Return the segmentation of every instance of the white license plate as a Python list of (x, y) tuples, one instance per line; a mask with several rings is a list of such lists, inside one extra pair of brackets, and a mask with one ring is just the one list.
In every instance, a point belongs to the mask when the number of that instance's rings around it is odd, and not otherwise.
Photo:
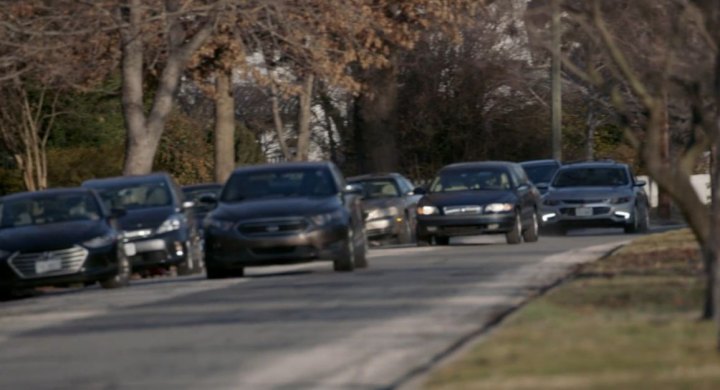
[(137, 254), (137, 250), (135, 244), (131, 243), (128, 243), (124, 244), (124, 249), (125, 255), (129, 257), (133, 256)]
[(588, 207), (584, 207), (580, 208), (576, 208), (575, 211), (575, 215), (584, 217), (585, 216), (592, 216), (593, 214), (593, 209)]
[(39, 261), (35, 263), (35, 270), (36, 274), (41, 274), (61, 270), (62, 268), (62, 263), (60, 259), (56, 260)]

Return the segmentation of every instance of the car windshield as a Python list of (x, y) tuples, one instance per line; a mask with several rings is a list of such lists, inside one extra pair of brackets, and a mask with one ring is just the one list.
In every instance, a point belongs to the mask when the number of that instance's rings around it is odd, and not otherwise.
[(555, 177), (552, 185), (555, 187), (573, 187), (596, 186), (621, 186), (629, 184), (629, 179), (625, 170), (621, 168), (572, 168), (560, 170)]
[(456, 170), (450, 170), (441, 172), (434, 180), (430, 188), (430, 192), (448, 192), (459, 191), (482, 190), (507, 190), (511, 189), (511, 184), (509, 175), (506, 170), (499, 168), (476, 168), (478, 169)]
[(251, 199), (281, 197), (302, 197), (306, 196), (319, 197), (332, 196), (338, 192), (330, 172), (326, 169), (318, 168), (291, 169), (272, 171), (250, 171), (233, 174), (225, 186), (221, 196), (221, 202), (237, 202)]
[(390, 179), (375, 179), (371, 180), (352, 181), (351, 184), (358, 184), (362, 186), (365, 198), (388, 198), (401, 196), (395, 181)]
[(108, 209), (119, 208), (131, 210), (132, 209), (138, 209), (169, 206), (173, 205), (171, 194), (167, 185), (164, 181), (156, 182), (134, 183), (126, 183), (109, 186), (97, 189), (105, 205)]
[(531, 182), (536, 184), (543, 183), (549, 183), (555, 173), (558, 169), (558, 166), (555, 164), (545, 164), (541, 165), (522, 166)]
[(75, 193), (71, 194), (56, 194), (38, 197), (11, 200), (0, 203), (0, 228), (8, 228), (59, 223), (74, 221), (82, 221), (99, 220), (102, 214), (101, 210), (96, 200), (91, 195), (84, 193)]

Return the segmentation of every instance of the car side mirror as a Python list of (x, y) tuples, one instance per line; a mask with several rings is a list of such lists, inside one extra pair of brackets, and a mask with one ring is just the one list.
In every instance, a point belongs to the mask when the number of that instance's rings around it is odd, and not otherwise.
[(518, 192), (519, 191), (525, 191), (529, 189), (531, 187), (527, 184), (522, 184), (517, 187)]
[(344, 188), (342, 192), (347, 195), (363, 195), (363, 188), (361, 185), (357, 184), (347, 184)]
[(635, 186), (638, 187), (643, 187), (647, 184), (646, 181), (642, 180), (639, 180), (635, 182)]
[(109, 217), (115, 219), (121, 218), (127, 215), (127, 211), (125, 209), (119, 208), (112, 208), (110, 211)]
[(427, 193), (427, 190), (423, 187), (417, 187), (413, 190), (413, 194), (418, 195), (423, 195)]
[(186, 201), (182, 203), (181, 208), (184, 210), (189, 210), (195, 207), (196, 206), (195, 202), (191, 201)]

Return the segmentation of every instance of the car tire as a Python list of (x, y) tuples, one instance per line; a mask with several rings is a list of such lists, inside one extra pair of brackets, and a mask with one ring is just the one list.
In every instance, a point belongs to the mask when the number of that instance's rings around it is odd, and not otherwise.
[(446, 246), (450, 244), (450, 237), (439, 237), (437, 236), (434, 238), (435, 240), (436, 245), (441, 246)]
[(354, 270), (355, 262), (355, 252), (354, 233), (352, 228), (349, 228), (347, 237), (344, 242), (343, 248), (336, 259), (334, 259), (333, 264), (334, 271), (339, 272), (350, 272)]
[[(233, 276), (235, 276), (223, 268), (212, 266), (207, 263), (205, 268), (206, 274), (206, 278), (210, 280), (224, 279)], [(244, 272), (241, 268), (241, 277)]]
[(531, 226), (523, 231), (522, 235), (523, 241), (528, 242), (537, 242), (539, 238), (539, 225), (537, 215), (537, 213), (533, 211), (531, 223)]
[(131, 262), (129, 258), (123, 254), (124, 255), (118, 257), (118, 270), (117, 274), (112, 277), (98, 281), (103, 289), (112, 289), (124, 287), (128, 285), (130, 281), (132, 274), (132, 266)]
[(361, 244), (355, 250), (356, 256), (355, 254), (354, 264), (355, 268), (368, 268), (369, 265), (367, 260), (367, 256), (369, 248), (367, 237), (363, 231), (363, 240)]
[(628, 225), (624, 226), (624, 233), (631, 234), (645, 232), (649, 229), (648, 213), (643, 210), (637, 205), (635, 205), (631, 219), (632, 223)]
[(506, 240), (507, 244), (520, 244), (522, 241), (522, 227), (520, 215), (519, 210), (515, 215), (515, 222), (512, 228), (513, 229), (506, 234)]
[(197, 250), (196, 245), (192, 245), (189, 240), (185, 245), (186, 249), (185, 259), (182, 263), (177, 266), (177, 276), (185, 276), (194, 274), (200, 272), (200, 260), (197, 255)]
[(646, 233), (650, 230), (649, 211), (648, 206), (643, 206), (642, 209), (641, 218), (638, 225), (638, 231), (641, 233)]
[(8, 287), (0, 287), (0, 301), (3, 301), (10, 300), (15, 297), (14, 296), (14, 290)]
[(397, 236), (397, 240), (398, 244), (409, 244), (413, 242), (413, 238), (412, 229), (409, 218), (406, 213), (403, 218), (401, 229)]

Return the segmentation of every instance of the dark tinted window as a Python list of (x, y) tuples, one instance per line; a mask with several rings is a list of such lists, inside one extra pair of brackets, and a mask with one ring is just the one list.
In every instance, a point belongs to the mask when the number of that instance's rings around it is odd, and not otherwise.
[(108, 209), (116, 208), (137, 209), (156, 207), (171, 206), (173, 202), (170, 189), (165, 181), (156, 181), (158, 182), (134, 183), (123, 183), (96, 188), (105, 204)]
[(353, 181), (352, 184), (359, 184), (363, 187), (364, 197), (367, 198), (375, 198), (398, 197), (402, 194), (401, 193), (394, 179), (371, 179), (367, 180)]
[(591, 167), (593, 168), (567, 168), (559, 171), (555, 177), (552, 186), (557, 187), (595, 186), (621, 186), (629, 184), (629, 179), (625, 169), (619, 168)]
[(73, 221), (99, 220), (102, 214), (101, 210), (95, 198), (88, 194), (77, 193), (75, 194), (60, 194), (6, 201), (0, 204), (0, 227), (4, 228), (57, 223)]
[(304, 168), (300, 169), (293, 169), (273, 171), (252, 171), (236, 173), (230, 178), (221, 195), (221, 201), (234, 202), (252, 199), (278, 197), (311, 196), (331, 196), (338, 192), (331, 174), (328, 169), (321, 168), (313, 169)]
[(510, 175), (508, 171), (502, 168), (479, 168), (463, 170), (455, 169), (440, 172), (439, 176), (434, 179), (430, 189), (431, 192), (445, 192), (475, 190), (508, 190), (512, 188)]
[(549, 183), (555, 173), (559, 167), (554, 164), (549, 164), (545, 165), (541, 165), (525, 166), (523, 167), (530, 181), (534, 183)]

